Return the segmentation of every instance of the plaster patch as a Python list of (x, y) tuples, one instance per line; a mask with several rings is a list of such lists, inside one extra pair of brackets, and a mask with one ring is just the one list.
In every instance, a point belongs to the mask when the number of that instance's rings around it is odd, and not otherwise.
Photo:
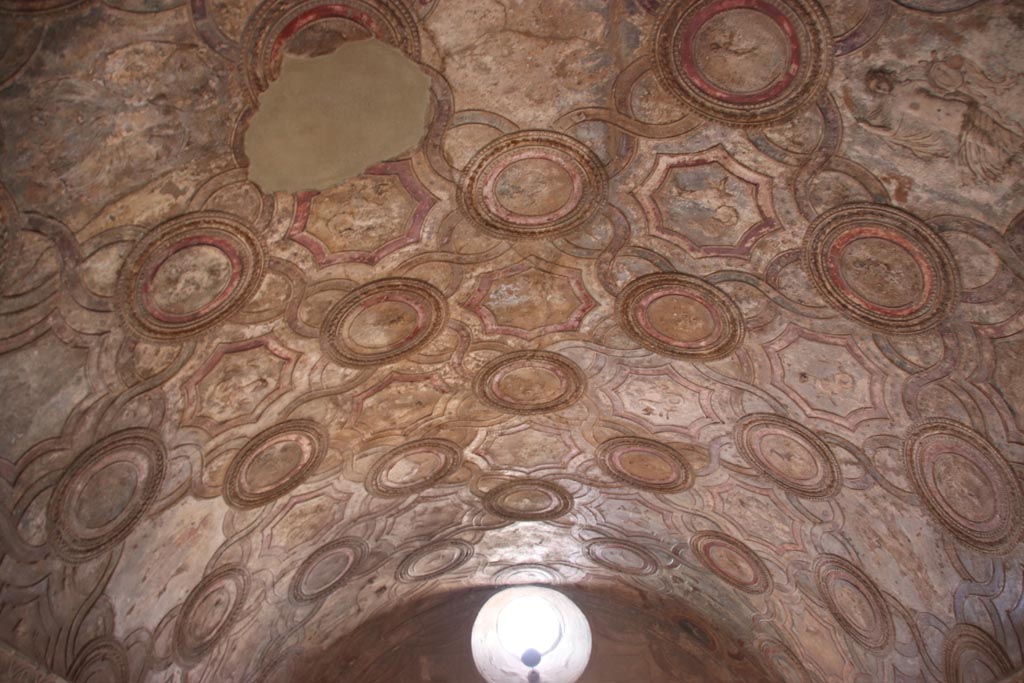
[(346, 43), (331, 54), (313, 58), (284, 57), (279, 76), (260, 97), (259, 106), (245, 135), (245, 152), (250, 161), (249, 177), (267, 192), (329, 189), (363, 172), (369, 165), (398, 156), (417, 145), (425, 131), (429, 101), (430, 78), (400, 51), (373, 39)]

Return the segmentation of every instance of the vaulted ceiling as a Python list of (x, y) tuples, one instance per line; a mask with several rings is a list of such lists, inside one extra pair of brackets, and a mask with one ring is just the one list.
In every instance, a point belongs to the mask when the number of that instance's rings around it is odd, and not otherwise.
[[(563, 588), (587, 612), (596, 636), (589, 681), (783, 681), (787, 683), (984, 683), (1011, 678), (1024, 667), (1024, 242), (1024, 5), (1005, 0), (0, 0), (0, 638), (9, 657), (74, 682), (476, 681), (467, 636), (476, 609), (497, 587), (531, 582)], [(285, 60), (314, 58), (366, 38), (396, 47), (430, 79), (426, 129), (417, 146), (333, 187), (267, 194), (247, 176), (246, 128)]]

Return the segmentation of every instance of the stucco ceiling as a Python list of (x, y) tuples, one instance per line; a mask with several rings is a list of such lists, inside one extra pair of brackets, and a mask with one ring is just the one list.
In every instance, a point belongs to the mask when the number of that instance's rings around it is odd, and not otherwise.
[[(1024, 6), (1009, 0), (705, 0), (0, 0), (0, 638), (10, 655), (73, 682), (474, 681), (467, 628), (494, 587), (531, 582), (562, 587), (586, 610), (595, 630), (594, 662), (583, 681), (783, 681), (789, 683), (988, 683), (1010, 677), (1024, 665), (1024, 184)], [(427, 131), (414, 149), (327, 190), (266, 194), (246, 176), (245, 128), (285, 58), (313, 58), (367, 37), (397, 47), (431, 79)]]

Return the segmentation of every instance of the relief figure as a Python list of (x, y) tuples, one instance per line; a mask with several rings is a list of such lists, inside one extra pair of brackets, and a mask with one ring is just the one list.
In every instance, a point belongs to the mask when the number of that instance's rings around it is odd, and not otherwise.
[(1024, 128), (988, 104), (989, 98), (1003, 93), (1019, 82), (1020, 74), (1008, 73), (996, 76), (987, 73), (970, 60), (958, 55), (942, 58), (933, 52), (930, 59), (897, 71), (886, 67), (875, 67), (866, 72), (863, 83), (868, 96), (859, 103), (848, 88), (844, 88), (844, 99), (857, 121), (892, 145), (906, 150), (922, 159), (947, 158), (970, 171), (978, 181), (999, 181), (1020, 158), (1024, 145)]

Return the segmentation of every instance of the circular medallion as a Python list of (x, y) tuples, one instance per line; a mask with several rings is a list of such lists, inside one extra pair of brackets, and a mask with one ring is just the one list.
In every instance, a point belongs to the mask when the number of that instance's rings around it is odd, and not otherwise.
[(657, 571), (659, 563), (653, 554), (642, 546), (636, 543), (622, 539), (606, 538), (599, 538), (587, 542), (584, 547), (584, 552), (595, 563), (616, 572), (632, 575), (650, 575)]
[(536, 130), (526, 130), (505, 135), (483, 147), (470, 162), (458, 191), (458, 200), (463, 213), (491, 235), (507, 239), (537, 239), (562, 235), (582, 226), (602, 208), (607, 195), (607, 179), (604, 166), (590, 149), (573, 138), (563, 134)]
[(568, 513), (573, 508), (573, 498), (562, 486), (542, 480), (530, 478), (524, 478), (506, 482), (496, 486), (486, 493), (483, 500), (484, 507), (490, 513), (508, 519), (523, 521), (536, 521), (556, 519)]
[(1003, 681), (1004, 677), (1012, 673), (1013, 665), (1003, 649), (990, 635), (978, 627), (967, 624), (957, 624), (949, 632), (943, 646), (943, 663), (946, 683), (971, 683), (975, 681)]
[(343, 538), (325, 544), (312, 553), (300, 566), (293, 577), (290, 587), (290, 596), (294, 602), (302, 603), (316, 601), (328, 595), (343, 585), (348, 577), (361, 562), (368, 552), (367, 544), (359, 538)]
[(504, 567), (496, 572), (493, 577), (492, 585), (533, 584), (555, 584), (560, 583), (565, 579), (559, 572), (543, 564), (529, 563), (523, 563)]
[(702, 531), (695, 534), (690, 541), (691, 549), (707, 568), (729, 584), (745, 592), (756, 594), (770, 592), (773, 587), (773, 580), (764, 562), (748, 547), (737, 539), (717, 531)]
[(289, 420), (269, 428), (258, 434), (239, 450), (228, 467), (225, 477), (223, 494), (227, 504), (240, 509), (249, 509), (266, 505), (296, 488), (316, 469), (326, 453), (327, 439), (320, 426), (312, 420)]
[(550, 412), (563, 409), (575, 403), (583, 394), (586, 384), (586, 378), (581, 369), (572, 361), (560, 354), (542, 351), (519, 351), (502, 355), (487, 363), (476, 375), (474, 386), (477, 396), (485, 403), (504, 412), (519, 414), (533, 414)]
[(117, 293), (117, 303), (123, 319), (132, 334), (151, 341), (176, 341), (194, 336), (220, 323), (250, 301), (261, 285), (265, 267), (265, 254), (260, 241), (243, 222), (228, 213), (204, 211), (184, 215), (167, 221), (146, 235), (128, 257), (119, 274)]
[(904, 454), (912, 483), (935, 519), (962, 542), (986, 553), (1003, 554), (1015, 547), (1024, 538), (1024, 496), (1011, 468), (1002, 455), (982, 436), (968, 427), (950, 420), (934, 419), (920, 424), (910, 431), (904, 445)]
[(764, 662), (770, 666), (778, 680), (790, 683), (811, 683), (811, 677), (794, 652), (786, 645), (776, 640), (769, 639), (760, 641), (758, 648)]
[(112, 637), (101, 636), (88, 643), (85, 647), (76, 657), (69, 672), (70, 680), (86, 683), (128, 683), (130, 676), (128, 657), (124, 647)]
[(174, 647), (177, 656), (182, 663), (193, 664), (197, 662), (226, 636), (239, 616), (244, 604), (250, 581), (248, 574), (241, 566), (231, 565), (219, 569), (201, 579), (188, 596), (175, 624)]
[(405, 496), (420, 492), (433, 486), (453, 473), (461, 466), (463, 460), (461, 448), (456, 444), (443, 439), (422, 439), (405, 444), (394, 449), (375, 463), (368, 474), (365, 485), (368, 492), (379, 497)]
[(474, 554), (474, 547), (465, 541), (457, 540), (446, 540), (433, 543), (418, 549), (406, 556), (399, 565), (396, 572), (396, 579), (407, 582), (414, 582), (427, 580), (439, 577), (456, 569), (470, 560)]
[(801, 497), (812, 498), (826, 498), (835, 495), (841, 487), (841, 471), (833, 452), (817, 434), (795, 421), (775, 414), (748, 414), (736, 422), (734, 437), (738, 453), (751, 466), (783, 489)]
[(691, 468), (679, 452), (668, 446), (652, 440), (638, 437), (617, 437), (603, 442), (596, 451), (596, 458), (603, 470), (610, 476), (636, 488), (658, 492), (669, 492), (685, 490), (693, 485), (693, 473)]
[(959, 287), (958, 273), (950, 250), (934, 231), (916, 217), (889, 206), (873, 204), (850, 204), (824, 214), (813, 222), (804, 243), (804, 260), (810, 279), (829, 304), (848, 317), (889, 334), (912, 334), (928, 330), (941, 322), (956, 304)]
[(448, 314), (447, 302), (444, 294), (426, 282), (407, 278), (385, 278), (364, 285), (350, 292), (330, 309), (321, 326), (321, 347), (330, 358), (341, 365), (352, 367), (375, 366), (393, 362), (411, 354), (432, 340), (445, 326)]
[(814, 0), (678, 0), (669, 4), (661, 16), (655, 37), (655, 62), (658, 75), (664, 85), (685, 105), (704, 117), (730, 125), (749, 126), (780, 123), (812, 105), (826, 86), (832, 69), (832, 34), (826, 15)]
[(616, 303), (617, 317), (624, 331), (641, 346), (661, 355), (692, 361), (709, 361), (730, 355), (742, 340), (744, 332), (743, 318), (738, 308), (724, 292), (696, 277), (673, 273), (657, 273), (639, 277), (628, 284), (621, 292)]
[(165, 449), (158, 435), (146, 429), (134, 428), (117, 432), (102, 439), (78, 455), (61, 477), (48, 503), (47, 516), (51, 543), (63, 558), (71, 562), (85, 561), (102, 553), (129, 535), (152, 503), (162, 484), (166, 467)]
[[(397, 47), (415, 61), (419, 58), (420, 44), (415, 17), (402, 0), (266, 0), (254, 11), (247, 22), (242, 37), (242, 65), (248, 85), (250, 96), (254, 99), (276, 78), (282, 52), (288, 42), (321, 28), (333, 29), (343, 39), (358, 39), (372, 37)], [(317, 49), (314, 54), (323, 52)]]
[(877, 651), (885, 649), (892, 642), (894, 630), (889, 610), (881, 593), (870, 578), (859, 568), (850, 562), (836, 555), (824, 554), (816, 558), (813, 565), (813, 571), (818, 590), (828, 609), (839, 624), (853, 639), (867, 649)]

